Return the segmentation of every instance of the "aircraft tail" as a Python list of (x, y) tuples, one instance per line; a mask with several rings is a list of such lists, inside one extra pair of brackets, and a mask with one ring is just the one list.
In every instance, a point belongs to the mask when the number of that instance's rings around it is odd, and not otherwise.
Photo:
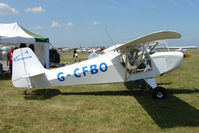
[(32, 88), (31, 86), (29, 77), (34, 77), (32, 76), (40, 75), (45, 73), (45, 69), (40, 62), (34, 53), (30, 48), (22, 48), (15, 50), (13, 53), (13, 59), (12, 76), (12, 82), (15, 87), (21, 87), (28, 88)]

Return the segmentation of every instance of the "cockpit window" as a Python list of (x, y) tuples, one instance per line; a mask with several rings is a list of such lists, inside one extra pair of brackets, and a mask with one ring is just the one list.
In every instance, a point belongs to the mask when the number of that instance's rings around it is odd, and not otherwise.
[[(152, 69), (151, 65), (151, 61), (149, 55), (148, 55), (146, 50), (140, 49), (130, 49), (129, 51), (128, 49), (127, 61), (126, 66), (127, 64), (127, 69), (130, 73), (145, 72)], [(126, 54), (122, 54), (120, 58), (121, 58), (121, 62), (125, 68), (125, 66)]]

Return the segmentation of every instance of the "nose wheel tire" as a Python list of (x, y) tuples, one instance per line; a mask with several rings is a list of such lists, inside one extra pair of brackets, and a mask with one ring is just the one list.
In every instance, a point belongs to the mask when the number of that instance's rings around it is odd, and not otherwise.
[(153, 89), (152, 96), (154, 99), (164, 99), (166, 96), (166, 92), (164, 88), (162, 87), (158, 87), (160, 86), (156, 87), (157, 88)]

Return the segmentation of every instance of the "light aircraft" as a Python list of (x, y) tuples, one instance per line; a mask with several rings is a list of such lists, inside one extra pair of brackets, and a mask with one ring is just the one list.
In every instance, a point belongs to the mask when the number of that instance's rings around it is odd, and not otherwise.
[(73, 85), (92, 84), (111, 83), (132, 81), (144, 79), (146, 82), (153, 90), (152, 97), (158, 99), (163, 99), (166, 95), (165, 88), (157, 86), (155, 78), (157, 76), (171, 71), (179, 67), (183, 60), (183, 54), (180, 52), (153, 52), (154, 48), (159, 44), (157, 43), (163, 40), (176, 39), (181, 37), (181, 34), (173, 31), (161, 31), (159, 32), (153, 33), (134, 40), (127, 43), (114, 46), (110, 49), (100, 56), (80, 62), (62, 67), (50, 70), (43, 67), (33, 52), (28, 48), (23, 48), (15, 50), (13, 54), (13, 65), (12, 82), (15, 87), (29, 88), (25, 92), (31, 88), (45, 87), (52, 86), (68, 86)]
[(187, 49), (197, 49), (197, 46), (168, 46), (166, 42), (164, 44), (166, 45), (163, 47), (159, 47), (155, 49), (168, 49), (169, 52), (170, 50), (171, 49), (175, 49), (179, 51), (185, 51)]
[(167, 46), (164, 48), (169, 49), (196, 49), (198, 47), (194, 46), (173, 46), (171, 47)]
[(168, 49), (169, 52), (171, 48), (172, 49), (176, 49), (174, 50), (182, 52), (184, 56), (183, 55), (184, 58), (189, 57), (192, 55), (189, 53), (184, 52), (188, 49), (197, 49), (197, 46), (167, 46), (167, 44), (165, 41), (165, 47), (160, 47), (155, 49)]

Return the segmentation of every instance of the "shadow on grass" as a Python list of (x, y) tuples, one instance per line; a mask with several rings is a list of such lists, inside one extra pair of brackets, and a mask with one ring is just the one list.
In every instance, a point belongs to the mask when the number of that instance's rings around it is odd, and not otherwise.
[(46, 100), (58, 95), (83, 95), (104, 96), (134, 96), (138, 102), (145, 110), (160, 128), (168, 128), (190, 126), (192, 127), (199, 126), (199, 110), (185, 102), (173, 95), (176, 94), (184, 94), (199, 93), (198, 89), (193, 90), (185, 89), (173, 89), (171, 88), (167, 90), (168, 97), (166, 99), (162, 100), (156, 100), (152, 99), (150, 93), (149, 95), (149, 91), (136, 90), (132, 91), (132, 88), (137, 88), (137, 85), (129, 83), (125, 83), (125, 84), (128, 89), (129, 90), (115, 91), (109, 91), (87, 92), (66, 92), (62, 93), (57, 89), (39, 89), (34, 91), (33, 90), (31, 94), (24, 97), (27, 100)]
[(59, 89), (38, 89), (36, 90), (30, 92), (32, 93), (29, 94), (24, 96), (25, 99), (28, 100), (44, 100), (49, 99), (58, 95), (61, 95), (62, 94)]
[(156, 85), (169, 85), (173, 83), (169, 82), (167, 83), (159, 83)]
[[(176, 94), (184, 94), (199, 93), (199, 89), (195, 88), (194, 90), (186, 89), (176, 89), (168, 88), (170, 89), (166, 89), (167, 94), (167, 98), (162, 100), (156, 100), (152, 99), (148, 93), (149, 92), (143, 91), (138, 94), (133, 95), (139, 103), (145, 110), (156, 123), (160, 128), (165, 128), (182, 127), (189, 126), (194, 127), (199, 126), (199, 110), (196, 108), (192, 106), (175, 96), (173, 95)], [(125, 83), (125, 84), (128, 89), (131, 90), (133, 86), (129, 82)]]
[(135, 95), (130, 91), (132, 90), (116, 91), (106, 91), (90, 92), (67, 92), (61, 93), (59, 89), (40, 89), (32, 91), (30, 95), (26, 95), (24, 98), (27, 100), (44, 100), (49, 99), (55, 96), (60, 95), (85, 95), (102, 96), (118, 96), (116, 95), (121, 96), (131, 96)]
[[(169, 97), (163, 100), (154, 100), (143, 95), (134, 95), (134, 96), (136, 99), (145, 110), (156, 123), (161, 128), (171, 128), (181, 126), (191, 126), (196, 127), (194, 126), (199, 126), (199, 110), (185, 102), (173, 95), (171, 95), (175, 93), (176, 89), (173, 93), (172, 90), (169, 94), (169, 92), (167, 92)], [(193, 90), (193, 92), (186, 90), (183, 93), (195, 93)], [(178, 89), (177, 91), (178, 95), (180, 90), (179, 91)], [(185, 90), (181, 90), (182, 91), (184, 91)]]

